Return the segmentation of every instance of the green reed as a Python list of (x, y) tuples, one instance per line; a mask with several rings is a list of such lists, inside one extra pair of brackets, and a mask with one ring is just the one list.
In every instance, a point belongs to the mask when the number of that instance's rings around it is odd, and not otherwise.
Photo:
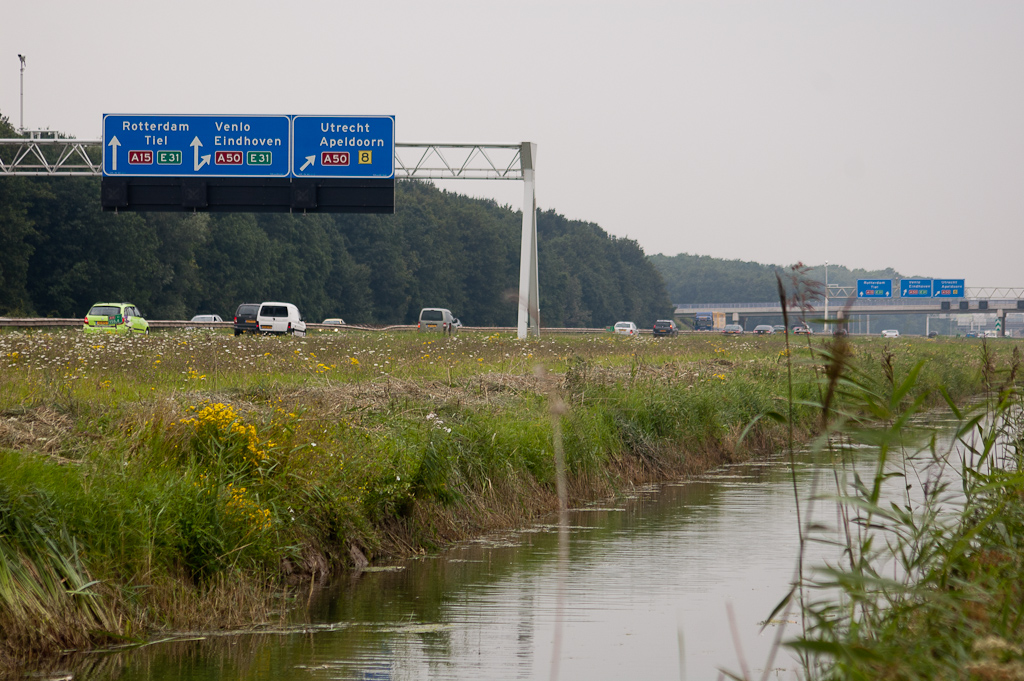
[[(865, 348), (840, 337), (816, 349), (813, 395), (802, 403), (819, 411), (819, 432), (811, 441), (813, 451), (832, 463), (832, 480), (818, 480), (815, 498), (798, 498), (804, 539), (792, 590), (768, 619), (796, 609), (800, 615), (802, 630), (786, 644), (801, 657), (804, 678), (814, 679), (1024, 679), (1024, 589), (1024, 461), (1019, 346), (1010, 340), (970, 345), (970, 351), (954, 359), (937, 343), (916, 352), (902, 343)], [(953, 434), (949, 444), (923, 422), (943, 412), (935, 410), (937, 403), (951, 415)], [(837, 505), (838, 528), (811, 516), (815, 503), (824, 498)], [(827, 545), (836, 557), (825, 564), (810, 566), (804, 556), (812, 543)], [(854, 454), (869, 446), (877, 453), (867, 465)], [(980, 390), (980, 399), (964, 404), (964, 397)]]

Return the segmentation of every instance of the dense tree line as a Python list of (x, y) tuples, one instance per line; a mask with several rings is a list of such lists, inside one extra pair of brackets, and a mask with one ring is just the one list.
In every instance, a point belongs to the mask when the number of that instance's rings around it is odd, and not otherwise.
[[(239, 303), (281, 299), (297, 304), (308, 320), (340, 315), (351, 323), (413, 323), (421, 306), (448, 307), (468, 325), (516, 325), (521, 214), (487, 200), (472, 199), (419, 182), (398, 182), (395, 215), (331, 215), (168, 213), (103, 213), (99, 205), (99, 178), (42, 178), (0, 177), (0, 314), (76, 317), (101, 300), (126, 300), (137, 304), (149, 318), (186, 319), (197, 313), (216, 313), (229, 318)], [(544, 326), (606, 326), (625, 318), (645, 325), (672, 313), (660, 276), (635, 241), (611, 237), (595, 224), (568, 220), (550, 210), (538, 215), (541, 320)], [(9, 127), (0, 136), (15, 136)]]
[[(795, 276), (824, 285), (825, 280), (824, 266), (805, 267), (800, 265), (783, 266), (686, 254), (671, 256), (656, 253), (649, 258), (664, 280), (667, 293), (673, 303), (684, 304), (742, 302), (771, 302), (778, 299), (776, 274), (780, 275), (787, 287)], [(882, 270), (850, 269), (844, 266), (832, 264), (828, 268), (828, 281), (830, 285), (855, 286), (858, 279), (900, 279), (905, 277), (891, 268)]]

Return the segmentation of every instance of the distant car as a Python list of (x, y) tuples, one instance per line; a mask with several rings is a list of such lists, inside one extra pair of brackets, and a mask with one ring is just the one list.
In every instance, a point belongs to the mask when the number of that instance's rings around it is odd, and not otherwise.
[(810, 327), (803, 325), (794, 325), (791, 330), (793, 334), (801, 334), (812, 335), (813, 331)]
[(196, 315), (189, 321), (194, 322), (223, 322), (222, 318), (218, 315), (214, 314), (205, 314), (201, 315)]
[(443, 308), (422, 308), (418, 320), (417, 331), (438, 331), (449, 335), (457, 328), (454, 324), (455, 319), (450, 310)]
[(738, 335), (744, 333), (743, 327), (739, 324), (727, 324), (723, 329), (722, 333), (726, 335)]
[(769, 335), (774, 333), (774, 328), (770, 325), (757, 325), (753, 331), (754, 334), (763, 335)]
[(257, 316), (259, 332), (264, 334), (305, 336), (306, 326), (297, 308), (294, 304), (282, 302), (264, 302), (260, 306)]
[(927, 335), (928, 338), (935, 338), (938, 336), (938, 332), (934, 331), (930, 331)]
[(845, 337), (849, 335), (849, 333), (847, 329), (841, 327), (837, 328), (833, 331), (833, 336), (838, 337)]
[(452, 325), (454, 329), (459, 329), (463, 328), (463, 324), (461, 322), (458, 318), (453, 318)]
[(259, 329), (257, 317), (260, 308), (260, 304), (256, 303), (243, 303), (238, 306), (233, 319), (233, 330), (236, 337), (244, 333), (258, 333)]
[(658, 320), (654, 323), (652, 331), (654, 336), (663, 336), (665, 335), (674, 336), (678, 335), (678, 328), (673, 320)]
[(133, 334), (149, 335), (149, 325), (140, 312), (132, 303), (121, 302), (119, 303), (98, 303), (91, 307), (84, 318), (83, 332), (87, 334)]
[(892, 329), (888, 329), (881, 332), (881, 337), (886, 338), (898, 338), (900, 335), (898, 330)]
[(785, 333), (786, 329), (787, 328), (783, 325), (775, 325), (774, 324), (773, 329), (774, 332), (778, 332)]
[(983, 337), (988, 338), (997, 338), (998, 334), (996, 330), (992, 329), (989, 329), (984, 331)]
[(635, 323), (628, 321), (621, 321), (614, 324), (613, 331), (615, 334), (632, 336), (638, 335), (639, 331)]
[[(345, 321), (340, 318), (327, 318), (322, 321), (321, 324), (327, 326), (345, 326)], [(327, 330), (335, 332), (339, 332), (337, 328), (327, 329)]]

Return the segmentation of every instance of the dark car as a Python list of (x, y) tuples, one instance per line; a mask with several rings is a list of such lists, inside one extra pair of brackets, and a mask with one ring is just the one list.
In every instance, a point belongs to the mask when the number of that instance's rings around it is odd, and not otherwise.
[(673, 320), (657, 320), (653, 326), (653, 336), (661, 336), (665, 335), (674, 336), (678, 334), (678, 328)]
[(233, 328), (235, 337), (245, 333), (251, 333), (255, 334), (259, 332), (259, 326), (257, 316), (261, 305), (258, 303), (242, 303), (237, 309), (234, 317)]

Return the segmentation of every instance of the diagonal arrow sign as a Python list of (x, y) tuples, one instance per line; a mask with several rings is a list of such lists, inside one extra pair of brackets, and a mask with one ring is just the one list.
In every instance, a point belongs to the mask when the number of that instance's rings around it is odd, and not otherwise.
[(200, 157), (199, 149), (203, 146), (197, 135), (190, 144), (194, 150), (194, 171), (198, 171), (205, 165), (209, 164), (210, 162), (211, 155), (204, 155)]
[(112, 172), (117, 170), (117, 152), (120, 145), (119, 141), (115, 135), (108, 144), (108, 146), (112, 147)]
[(306, 168), (315, 163), (316, 155), (305, 156), (306, 161), (300, 168), (300, 172), (306, 170)]

